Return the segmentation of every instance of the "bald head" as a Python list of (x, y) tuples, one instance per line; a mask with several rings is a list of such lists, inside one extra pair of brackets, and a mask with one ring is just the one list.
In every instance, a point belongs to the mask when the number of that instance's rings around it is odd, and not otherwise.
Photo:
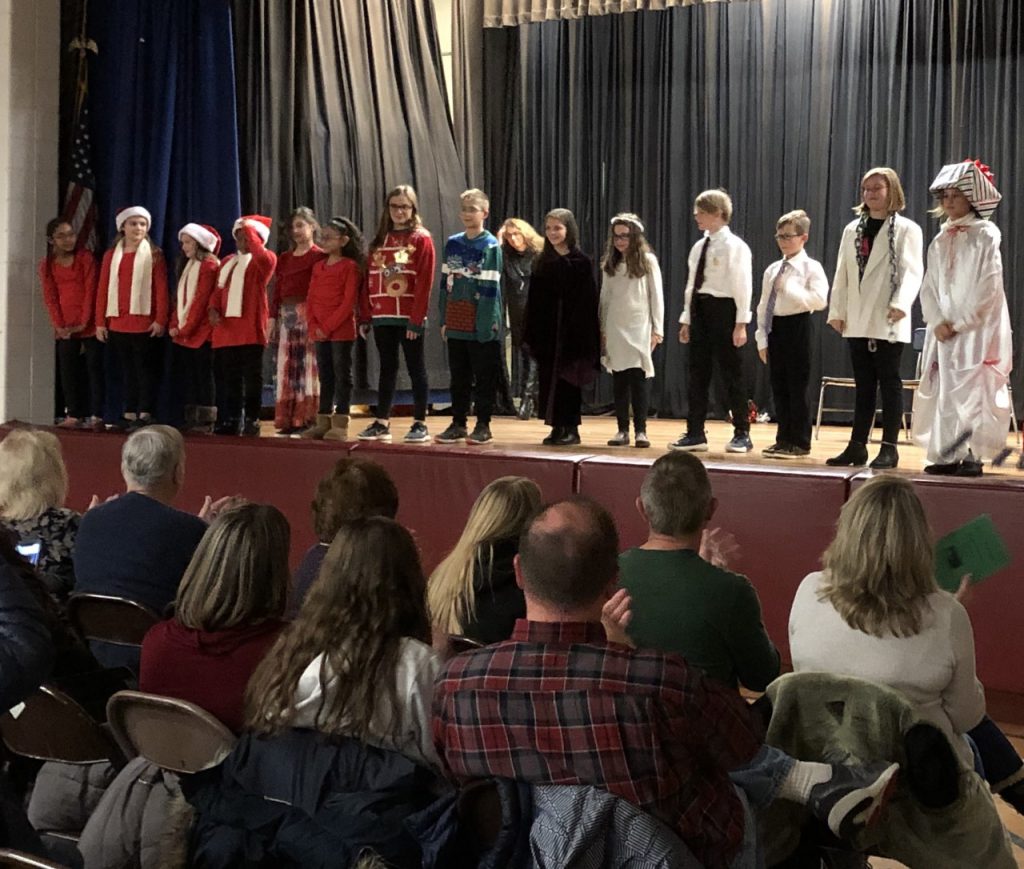
[(613, 519), (605, 509), (591, 499), (576, 497), (551, 504), (535, 518), (520, 539), (519, 563), (524, 591), (530, 596), (552, 606), (567, 610), (589, 606), (604, 595), (616, 576), (619, 542)]

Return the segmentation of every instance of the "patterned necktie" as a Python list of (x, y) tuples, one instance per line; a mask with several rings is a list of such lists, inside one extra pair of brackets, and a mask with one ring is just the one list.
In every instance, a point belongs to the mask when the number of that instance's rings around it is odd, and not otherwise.
[(694, 292), (699, 291), (703, 285), (707, 256), (710, 243), (710, 235), (704, 241), (696, 268), (694, 283)]
[(766, 335), (770, 335), (772, 328), (773, 319), (778, 295), (781, 290), (784, 279), (784, 274), (790, 264), (785, 259), (777, 272), (772, 284), (766, 307), (765, 322), (764, 326)]

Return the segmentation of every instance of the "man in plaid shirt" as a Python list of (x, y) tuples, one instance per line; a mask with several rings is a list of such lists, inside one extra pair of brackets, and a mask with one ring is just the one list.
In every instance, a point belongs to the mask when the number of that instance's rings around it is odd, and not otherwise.
[[(602, 612), (617, 579), (618, 535), (610, 515), (596, 503), (578, 497), (552, 505), (534, 520), (521, 542), (515, 570), (527, 601), (527, 619), (518, 621), (510, 641), (459, 655), (450, 660), (435, 686), (434, 739), (447, 773), (459, 782), (498, 775), (539, 784), (595, 785), (635, 804), (668, 823), (706, 867), (728, 867), (748, 853), (754, 840), (744, 806), (729, 773), (740, 768), (736, 781), (757, 805), (781, 795), (805, 803), (837, 832), (849, 833), (853, 824), (871, 820), (888, 792), (895, 768), (852, 775), (826, 765), (801, 763), (765, 746), (744, 702), (734, 690), (706, 679), (680, 656), (636, 649), (609, 640), (601, 624)], [(628, 598), (620, 591), (610, 602), (610, 610), (628, 608)]]

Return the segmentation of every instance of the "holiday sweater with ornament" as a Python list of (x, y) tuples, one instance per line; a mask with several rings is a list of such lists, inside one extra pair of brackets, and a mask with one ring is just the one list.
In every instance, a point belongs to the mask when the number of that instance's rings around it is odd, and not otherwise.
[(376, 326), (401, 326), (418, 333), (424, 331), (435, 267), (435, 252), (432, 237), (424, 227), (417, 227), (410, 230), (392, 230), (388, 232), (382, 244), (370, 250), (367, 268), (366, 292), (361, 294), (359, 320), (361, 324), (371, 322)]
[(497, 341), (501, 334), (502, 310), (500, 287), (502, 256), (500, 244), (489, 231), (484, 230), (472, 239), (461, 233), (450, 237), (445, 245), (439, 306), (441, 322), (446, 328), (446, 338), (483, 342)]

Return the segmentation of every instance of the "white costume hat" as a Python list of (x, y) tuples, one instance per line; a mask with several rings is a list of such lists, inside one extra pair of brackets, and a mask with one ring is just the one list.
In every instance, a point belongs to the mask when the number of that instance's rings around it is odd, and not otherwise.
[(261, 237), (264, 243), (268, 241), (270, 232), (271, 218), (255, 214), (243, 216), (236, 220), (232, 229), (232, 233), (246, 225), (253, 227)]
[(994, 185), (994, 175), (988, 166), (977, 160), (966, 160), (962, 162), (943, 166), (928, 190), (933, 194), (945, 189), (955, 188), (961, 191), (981, 218), (986, 219), (990, 218), (1001, 199), (1001, 195)]
[(221, 240), (214, 228), (189, 222), (179, 230), (178, 237), (180, 242), (183, 236), (189, 236), (205, 249), (215, 254), (218, 253)]
[(115, 217), (115, 225), (118, 232), (122, 230), (124, 224), (129, 218), (137, 216), (145, 218), (149, 226), (152, 226), (152, 218), (150, 213), (144, 206), (132, 206), (120, 210)]

